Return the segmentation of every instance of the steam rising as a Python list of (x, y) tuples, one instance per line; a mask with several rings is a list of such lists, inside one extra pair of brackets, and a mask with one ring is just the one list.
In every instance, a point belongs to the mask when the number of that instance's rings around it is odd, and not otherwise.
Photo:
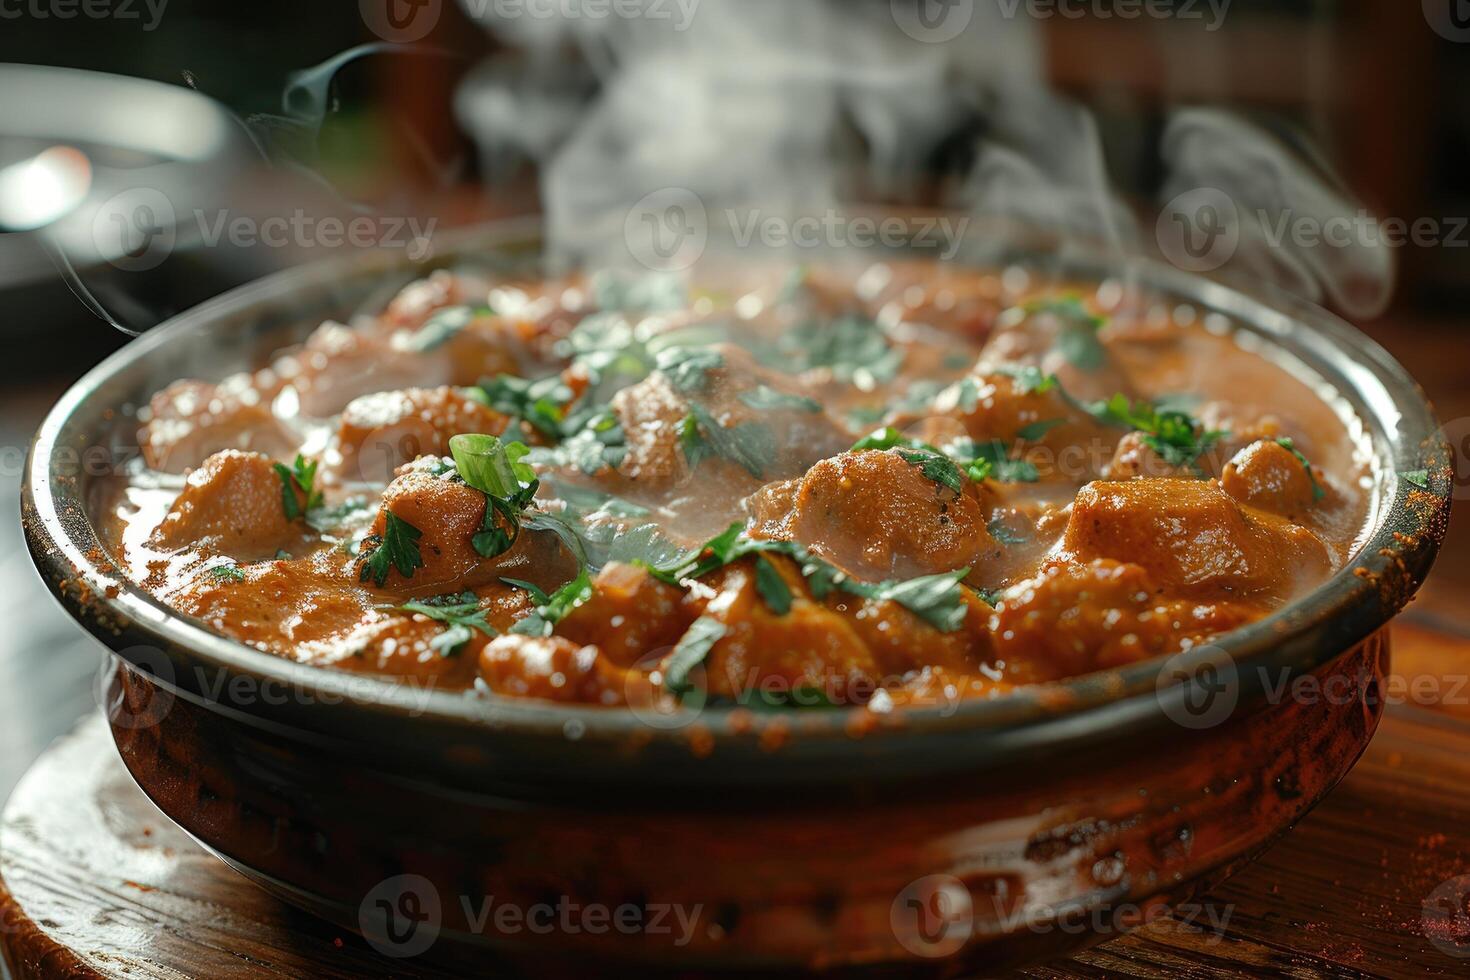
[[(502, 162), (511, 147), (539, 162), (552, 252), (598, 262), (628, 262), (622, 236), (629, 209), (648, 194), (674, 187), (694, 192), (714, 217), (730, 207), (798, 217), (858, 203), (936, 204), (978, 216), (1009, 218), (1061, 234), (1063, 262), (1069, 242), (1107, 248), (1125, 276), (1128, 257), (1151, 249), (1131, 211), (1113, 192), (1095, 120), (1087, 110), (1046, 90), (1038, 24), (979, 3), (967, 31), (948, 43), (923, 43), (899, 30), (889, 3), (765, 0), (703, 0), (680, 7), (689, 17), (585, 17), (494, 19), (491, 6), (465, 3), (493, 31), (523, 51), (516, 83), (498, 83), (497, 65), (483, 67), (461, 94), (457, 110), (487, 159)], [(1224, 272), (1273, 281), (1313, 301), (1326, 298), (1353, 315), (1376, 314), (1388, 303), (1392, 281), (1392, 256), (1382, 246), (1304, 247), (1276, 239), (1282, 213), (1321, 221), (1358, 212), (1319, 172), (1265, 133), (1221, 111), (1188, 110), (1174, 114), (1159, 150), (1166, 168), (1161, 201), (1202, 186), (1222, 191), (1233, 201), (1240, 242)], [(601, 91), (585, 105), (568, 97), (567, 77), (596, 76)], [(670, 0), (646, 0), (644, 10), (674, 10)]]

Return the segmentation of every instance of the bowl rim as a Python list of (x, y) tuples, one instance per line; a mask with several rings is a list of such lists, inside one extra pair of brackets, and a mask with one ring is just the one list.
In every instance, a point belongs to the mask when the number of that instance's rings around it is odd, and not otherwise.
[[(566, 741), (572, 724), (581, 743), (674, 742), (686, 748), (691, 738), (750, 741), (779, 726), (781, 737), (806, 746), (854, 742), (854, 715), (866, 719), (861, 734), (877, 729), (917, 735), (985, 734), (987, 752), (1077, 743), (1156, 722), (1188, 697), (1203, 659), (1234, 672), (1242, 696), (1259, 691), (1267, 669), (1313, 670), (1378, 630), (1407, 603), (1428, 572), (1444, 534), (1454, 482), (1450, 451), (1423, 391), (1384, 348), (1327, 311), (1275, 289), (1234, 284), (1185, 272), (1157, 260), (1129, 257), (1129, 269), (1160, 290), (1267, 337), (1315, 370), (1332, 364), (1334, 389), (1358, 402), (1379, 462), (1380, 498), (1355, 554), (1319, 588), (1261, 620), (1231, 632), (1201, 651), (1018, 690), (1005, 697), (876, 714), (856, 708), (755, 714), (740, 708), (708, 708), (690, 723), (651, 725), (634, 711), (428, 690), (368, 675), (304, 665), (251, 648), (181, 616), (132, 583), (106, 552), (89, 522), (77, 477), (53, 476), (52, 462), (75, 420), (113, 377), (215, 322), (250, 314), (318, 288), (371, 276), (408, 277), (500, 250), (540, 246), (542, 224), (537, 218), (497, 222), (438, 237), (435, 254), (416, 261), (376, 251), (292, 268), (240, 286), (178, 315), (121, 348), (78, 380), (58, 401), (34, 435), (22, 480), (22, 515), (27, 544), (40, 574), (70, 614), (116, 651), (121, 636), (146, 642), (224, 673), (314, 693), (319, 703), (349, 702), (379, 717), (411, 718), (452, 728)], [(1419, 471), (1428, 474), (1423, 488), (1400, 477)], [(1069, 273), (1085, 274), (1085, 261), (1069, 259)]]

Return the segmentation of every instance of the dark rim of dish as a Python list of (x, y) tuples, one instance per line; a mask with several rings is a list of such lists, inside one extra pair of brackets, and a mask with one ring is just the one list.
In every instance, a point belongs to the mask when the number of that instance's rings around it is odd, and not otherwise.
[[(72, 614), (103, 639), (122, 633), (233, 674), (370, 706), (380, 712), (565, 739), (568, 721), (576, 720), (579, 739), (625, 739), (635, 734), (686, 741), (689, 733), (676, 726), (651, 726), (629, 710), (401, 688), (391, 680), (300, 664), (255, 649), (185, 619), (130, 582), (101, 546), (86, 515), (85, 478), (52, 478), (51, 461), (58, 446), (80, 449), (96, 441), (77, 428), (122, 406), (95, 404), (112, 379), (210, 323), (228, 319), (244, 326), (254, 320), (321, 319), (345, 311), (313, 309), (335, 285), (451, 267), (488, 255), (540, 254), (540, 224), (518, 220), (442, 238), (438, 255), (417, 264), (380, 253), (300, 267), (240, 287), (169, 320), (123, 348), (79, 380), (57, 403), (35, 435), (22, 482), (23, 514), (27, 542), (42, 576)], [(1239, 670), (1240, 692), (1247, 697), (1271, 671), (1313, 670), (1371, 634), (1399, 611), (1424, 579), (1444, 534), (1454, 478), (1450, 452), (1422, 390), (1384, 349), (1333, 315), (1297, 299), (1252, 285), (1251, 293), (1147, 259), (1129, 258), (1127, 269), (1158, 293), (1216, 314), (1284, 349), (1322, 377), (1363, 421), (1373, 450), (1374, 502), (1356, 553), (1328, 581), (1278, 612), (1220, 637), (1202, 653)], [(966, 701), (950, 707), (910, 707), (873, 718), (874, 727), (933, 733), (1021, 728), (1040, 722), (1063, 741), (1091, 731), (1146, 722), (1186, 695), (1185, 686), (1162, 677), (1161, 660), (1149, 660), (1118, 669), (1030, 687), (997, 699)], [(776, 718), (791, 737), (851, 739), (854, 708), (759, 715), (737, 708), (707, 707), (697, 719), (709, 736), (749, 736)], [(1100, 254), (1062, 261), (1044, 246), (1029, 244), (998, 256), (963, 252), (959, 261), (976, 268), (1001, 268), (1018, 260), (1087, 280), (1116, 274), (1119, 264)], [(873, 249), (872, 258), (916, 257), (916, 253)], [(977, 241), (976, 223), (966, 244), (995, 248), (994, 241)], [(367, 289), (336, 297), (360, 302)], [(1423, 472), (1425, 488), (1402, 477)]]

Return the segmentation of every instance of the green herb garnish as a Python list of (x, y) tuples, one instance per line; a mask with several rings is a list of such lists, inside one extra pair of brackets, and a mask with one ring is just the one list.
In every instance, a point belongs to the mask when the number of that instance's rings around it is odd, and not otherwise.
[(706, 660), (713, 647), (727, 632), (726, 626), (718, 621), (708, 617), (701, 617), (693, 622), (670, 654), (664, 669), (664, 679), (666, 688), (676, 694), (685, 694), (694, 688), (688, 676)]
[(592, 596), (593, 586), (588, 569), (584, 566), (574, 578), (549, 595), (531, 583), (515, 579), (502, 579), (504, 583), (529, 591), (537, 605), (533, 612), (516, 623), (510, 631), (515, 634), (536, 637), (550, 636), (554, 626), (575, 608), (588, 600)]
[(790, 611), (792, 604), (792, 595), (789, 587), (774, 564), (764, 555), (758, 555), (755, 561), (755, 582), (757, 590), (773, 613), (779, 616), (784, 615)]
[(430, 619), (446, 624), (447, 628), (430, 641), (430, 647), (446, 657), (456, 654), (473, 638), (473, 631), (477, 630), (487, 636), (494, 636), (498, 633), (486, 622), (485, 611), (479, 607), (479, 598), (472, 592), (459, 593), (406, 603), (398, 608), (402, 611), (422, 615)]
[[(975, 456), (965, 456), (941, 450), (923, 441), (907, 437), (891, 426), (874, 432), (855, 443), (850, 451), (857, 452), (868, 450), (896, 450), (905, 461), (918, 466), (927, 478), (958, 493), (963, 491), (963, 482), (960, 475), (961, 468), (972, 482), (980, 482), (989, 477), (993, 465), (988, 459)], [(950, 449), (965, 445), (956, 442)]]
[(415, 353), (428, 353), (440, 347), (459, 333), (474, 320), (482, 316), (494, 316), (494, 310), (486, 304), (478, 307), (462, 306), (449, 307), (438, 311), (429, 317), (418, 331), (411, 336), (405, 346), (408, 351)]
[(530, 450), (519, 442), (503, 443), (498, 437), (480, 434), (455, 435), (450, 441), (450, 448), (459, 476), (471, 487), (485, 494), (487, 503), (481, 530), (472, 537), (472, 544), (478, 554), (487, 558), (493, 558), (509, 550), (518, 538), (521, 525), (521, 513), (531, 502), (539, 486), (534, 470), (522, 461)]
[(1106, 351), (1098, 337), (1098, 331), (1106, 324), (1106, 320), (1087, 309), (1079, 296), (1069, 295), (1032, 301), (1024, 308), (1029, 315), (1050, 314), (1060, 321), (1063, 330), (1057, 335), (1056, 346), (1066, 360), (1075, 367), (1087, 371), (1096, 370), (1106, 362)]
[(563, 437), (562, 423), (566, 415), (566, 407), (573, 399), (573, 393), (557, 375), (533, 381), (503, 374), (495, 378), (482, 381), (478, 388), (470, 389), (472, 396), (494, 410), (510, 417), (513, 425), (518, 420), (528, 424), (549, 439), (558, 440)]
[(209, 569), (210, 574), (219, 581), (236, 582), (245, 581), (245, 573), (236, 565), (219, 565)]
[(323, 503), (323, 494), (314, 487), (318, 461), (307, 461), (299, 452), (290, 468), (279, 462), (273, 464), (273, 469), (282, 484), (282, 502), (285, 515), (288, 521), (294, 521), (304, 516), (311, 510), (320, 508)]
[(1312, 466), (1306, 456), (1296, 448), (1292, 439), (1288, 437), (1275, 439), (1277, 444), (1291, 453), (1302, 465), (1311, 482), (1313, 501), (1320, 501), (1325, 498), (1326, 493), (1314, 474)]
[(1038, 367), (1031, 365), (1016, 367), (1006, 366), (997, 368), (997, 372), (1012, 377), (1017, 394), (1046, 393), (1057, 387), (1059, 379), (1053, 374), (1044, 374)]
[(1415, 471), (1410, 471), (1400, 474), (1401, 478), (1412, 485), (1424, 490), (1428, 490), (1429, 476), (1428, 470), (1417, 470)]
[(724, 357), (720, 352), (706, 348), (686, 347), (671, 347), (659, 352), (656, 357), (655, 366), (668, 380), (675, 389), (686, 394), (697, 392), (705, 388), (709, 382), (708, 373), (724, 367)]
[(364, 541), (364, 547), (371, 546), (373, 550), (363, 563), (359, 576), (359, 581), (371, 581), (380, 588), (385, 584), (391, 568), (396, 569), (403, 578), (410, 578), (416, 569), (423, 567), (424, 563), (417, 542), (422, 536), (422, 532), (390, 511), (385, 511), (385, 526), (382, 536), (371, 536)]
[(1190, 466), (1199, 473), (1198, 458), (1216, 446), (1228, 433), (1222, 430), (1205, 430), (1203, 424), (1186, 413), (1174, 410), (1161, 410), (1147, 401), (1132, 402), (1120, 392), (1108, 400), (1086, 408), (1099, 421), (1138, 431), (1144, 443), (1156, 452), (1168, 464), (1177, 467)]
[(695, 470), (705, 459), (716, 456), (730, 460), (738, 464), (758, 479), (763, 479), (776, 454), (777, 442), (774, 432), (765, 424), (753, 422), (743, 422), (728, 428), (720, 425), (706, 409), (696, 404), (691, 404), (689, 414), (681, 421), (679, 429), (680, 444), (690, 468)]
[(740, 393), (739, 398), (744, 404), (758, 411), (775, 411), (786, 410), (818, 413), (822, 411), (820, 403), (809, 397), (783, 393), (764, 385), (759, 385), (753, 389)]

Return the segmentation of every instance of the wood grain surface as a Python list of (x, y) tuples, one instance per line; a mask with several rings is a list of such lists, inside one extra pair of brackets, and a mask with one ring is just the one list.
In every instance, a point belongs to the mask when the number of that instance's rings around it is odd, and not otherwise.
[[(1232, 977), (1277, 974), (1301, 977), (1429, 977), (1470, 975), (1470, 690), (1464, 682), (1470, 643), (1409, 623), (1399, 630), (1393, 702), (1364, 760), (1321, 806), (1245, 871), (1181, 911), (1066, 961), (1033, 968), (1020, 975), (1034, 977)], [(20, 783), (0, 826), (0, 937), (15, 980), (43, 977), (441, 976), (434, 968), (381, 959), (359, 939), (293, 910), (260, 892), (177, 830), (142, 796), (121, 766), (100, 719), (91, 719), (52, 748)]]

